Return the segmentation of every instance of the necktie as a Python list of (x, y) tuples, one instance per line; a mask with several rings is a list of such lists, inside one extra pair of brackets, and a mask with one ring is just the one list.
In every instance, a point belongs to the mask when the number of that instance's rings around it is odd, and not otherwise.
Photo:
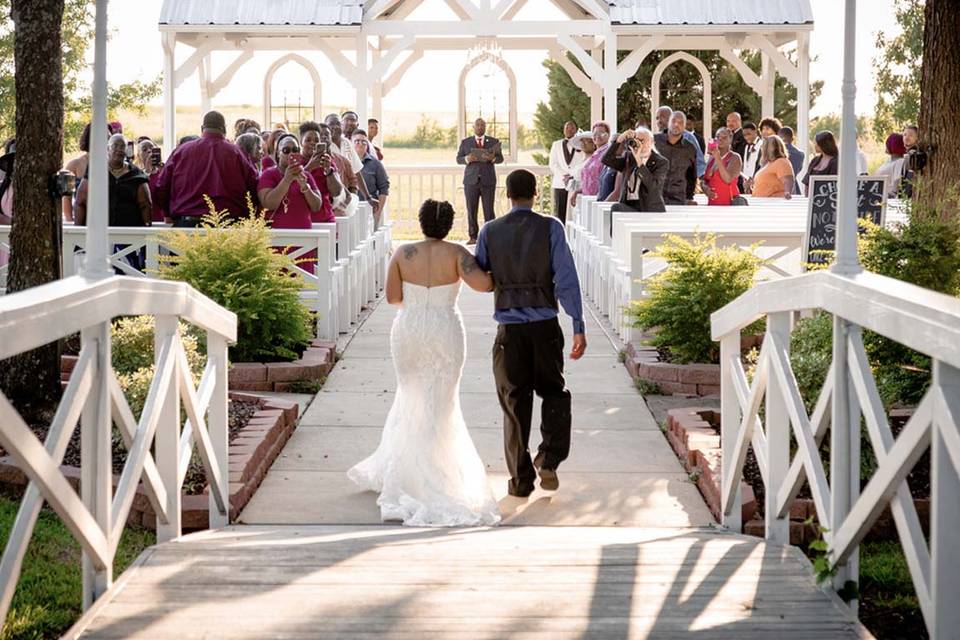
[(477, 138), (477, 144), (478, 148), (483, 148), (483, 138), (481, 137), (479, 138)]

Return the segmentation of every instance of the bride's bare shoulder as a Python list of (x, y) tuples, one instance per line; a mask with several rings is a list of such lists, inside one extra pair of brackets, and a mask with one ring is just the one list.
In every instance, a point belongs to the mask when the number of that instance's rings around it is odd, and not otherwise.
[(417, 242), (412, 242), (400, 246), (397, 251), (397, 256), (407, 261), (414, 259), (420, 252), (420, 245), (423, 243)]

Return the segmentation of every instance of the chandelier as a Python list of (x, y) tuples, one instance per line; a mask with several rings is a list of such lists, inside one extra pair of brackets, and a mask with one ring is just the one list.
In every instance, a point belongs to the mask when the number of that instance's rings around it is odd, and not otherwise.
[[(481, 37), (474, 46), (467, 50), (467, 58), (468, 62), (481, 57), (487, 55), (495, 59), (502, 59), (502, 49), (499, 45), (495, 37)], [(489, 73), (484, 74), (489, 76)]]

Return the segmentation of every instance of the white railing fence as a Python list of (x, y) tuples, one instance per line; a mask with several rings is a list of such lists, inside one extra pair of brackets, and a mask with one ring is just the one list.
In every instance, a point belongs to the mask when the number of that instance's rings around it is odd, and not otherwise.
[[(304, 281), (301, 297), (306, 305), (316, 313), (316, 337), (334, 340), (358, 320), (363, 305), (374, 299), (383, 288), (386, 266), (390, 253), (392, 223), (384, 218), (379, 229), (373, 230), (372, 209), (362, 202), (350, 215), (341, 217), (334, 223), (314, 224), (312, 229), (270, 229), (271, 244), (278, 249), (286, 249), (292, 258), (316, 260), (311, 264), (300, 264), (293, 269)], [(154, 277), (160, 265), (160, 255), (169, 249), (162, 240), (164, 233), (172, 230), (167, 224), (148, 227), (112, 227), (107, 229), (108, 259), (111, 266), (123, 275), (139, 278)], [(65, 278), (80, 273), (86, 249), (87, 230), (84, 226), (65, 225), (63, 229), (62, 260)], [(0, 225), (0, 249), (9, 247), (10, 225)], [(0, 265), (0, 289), (4, 289), (8, 265)], [(176, 229), (188, 234), (205, 233), (204, 229)]]
[[(722, 503), (725, 526), (740, 531), (740, 481), (748, 446), (752, 444), (765, 486), (766, 539), (788, 545), (790, 508), (804, 481), (809, 483), (819, 522), (824, 528), (830, 566), (836, 570), (832, 586), (838, 590), (858, 578), (858, 546), (886, 506), (891, 508), (925, 621), (932, 638), (954, 638), (960, 628), (960, 402), (960, 300), (868, 272), (851, 275), (822, 271), (760, 284), (712, 316), (713, 338), (721, 343), (722, 409)], [(932, 384), (899, 436), (894, 438), (864, 349), (862, 329), (873, 331), (932, 358)], [(790, 335), (796, 311), (819, 310), (833, 315), (833, 361), (812, 415), (808, 416), (790, 362)], [(931, 450), (931, 500), (929, 545), (905, 479), (926, 450)], [(752, 381), (748, 381), (740, 356), (740, 330), (762, 317), (766, 317), (766, 333)], [(860, 493), (861, 417), (879, 466)], [(822, 464), (819, 449), (829, 431), (829, 475)], [(796, 443), (796, 455), (790, 459), (791, 435)], [(759, 409), (765, 401), (763, 421)]]
[[(391, 218), (395, 221), (394, 233), (401, 239), (415, 238), (420, 236), (418, 217), (420, 206), (426, 199), (445, 200), (453, 205), (457, 215), (450, 239), (465, 239), (467, 235), (467, 222), (463, 180), (464, 167), (458, 165), (434, 166), (387, 166), (390, 182), (390, 195), (387, 203)], [(511, 208), (505, 194), (505, 177), (515, 169), (526, 169), (540, 177), (540, 184), (538, 205), (541, 212), (551, 207), (552, 195), (549, 179), (550, 171), (548, 167), (539, 165), (496, 165), (498, 180), (494, 203), (495, 212), (499, 217)], [(478, 222), (483, 223), (482, 202), (478, 214)]]
[[(111, 585), (113, 560), (139, 483), (143, 482), (156, 517), (158, 541), (173, 540), (181, 535), (181, 490), (194, 446), (201, 456), (209, 485), (211, 528), (227, 525), (229, 518), (227, 375), (227, 345), (236, 340), (237, 317), (183, 283), (113, 276), (97, 280), (74, 276), (0, 298), (0, 361), (78, 332), (82, 335), (79, 358), (51, 424), (45, 442), (40, 442), (7, 398), (0, 391), (0, 443), (30, 480), (0, 563), (0, 622), (5, 619), (18, 581), (23, 559), (42, 505), (45, 501), (59, 516), (83, 549), (84, 605), (85, 609)], [(155, 372), (141, 416), (133, 416), (111, 364), (111, 320), (126, 315), (149, 315), (155, 317)], [(194, 387), (178, 328), (181, 319), (206, 331), (207, 363), (198, 386)], [(79, 420), (81, 432), (81, 491), (78, 497), (59, 467)], [(111, 425), (117, 424), (129, 454), (115, 490), (113, 486)], [(181, 426), (181, 407), (188, 418)]]

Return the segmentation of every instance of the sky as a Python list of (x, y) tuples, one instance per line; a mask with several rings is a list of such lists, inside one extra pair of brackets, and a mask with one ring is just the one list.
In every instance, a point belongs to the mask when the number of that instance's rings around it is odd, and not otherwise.
[[(163, 62), (157, 23), (162, 0), (112, 0), (109, 10), (111, 40), (108, 45), (108, 79), (112, 83), (154, 79), (162, 72)], [(466, 52), (429, 53), (412, 67), (395, 90), (384, 99), (384, 111), (454, 113), (457, 103), (457, 82), (460, 71), (467, 60)], [(824, 80), (823, 92), (811, 112), (811, 116), (841, 111), (843, 18), (843, 3), (838, 0), (811, 0), (815, 22), (811, 40), (811, 55), (816, 58), (811, 67), (811, 80)], [(896, 34), (892, 0), (860, 0), (858, 4), (857, 76), (858, 82), (857, 113), (869, 114), (874, 106), (872, 59), (876, 56), (875, 33), (880, 30)], [(261, 104), (263, 79), (267, 67), (283, 53), (277, 52), (258, 53), (214, 100), (212, 105)], [(518, 103), (521, 114), (532, 114), (537, 102), (545, 98), (547, 84), (545, 71), (541, 65), (544, 52), (506, 52), (504, 57), (521, 79), (518, 88)], [(324, 71), (332, 69), (321, 55), (311, 55), (323, 78), (323, 105), (349, 105), (355, 100), (352, 88), (338, 76)], [(275, 76), (275, 94), (279, 100), (286, 85), (288, 101), (295, 102), (299, 86), (302, 100), (310, 101), (312, 94), (306, 83), (308, 76), (293, 65), (289, 65)], [(195, 75), (186, 80), (177, 91), (178, 105), (200, 104), (198, 83)], [(229, 64), (231, 54), (218, 54), (213, 61), (215, 72)], [(191, 49), (181, 45), (177, 53), (179, 63), (185, 60)], [(429, 103), (423, 100), (424, 95), (430, 95)], [(507, 100), (503, 91), (501, 105)]]

